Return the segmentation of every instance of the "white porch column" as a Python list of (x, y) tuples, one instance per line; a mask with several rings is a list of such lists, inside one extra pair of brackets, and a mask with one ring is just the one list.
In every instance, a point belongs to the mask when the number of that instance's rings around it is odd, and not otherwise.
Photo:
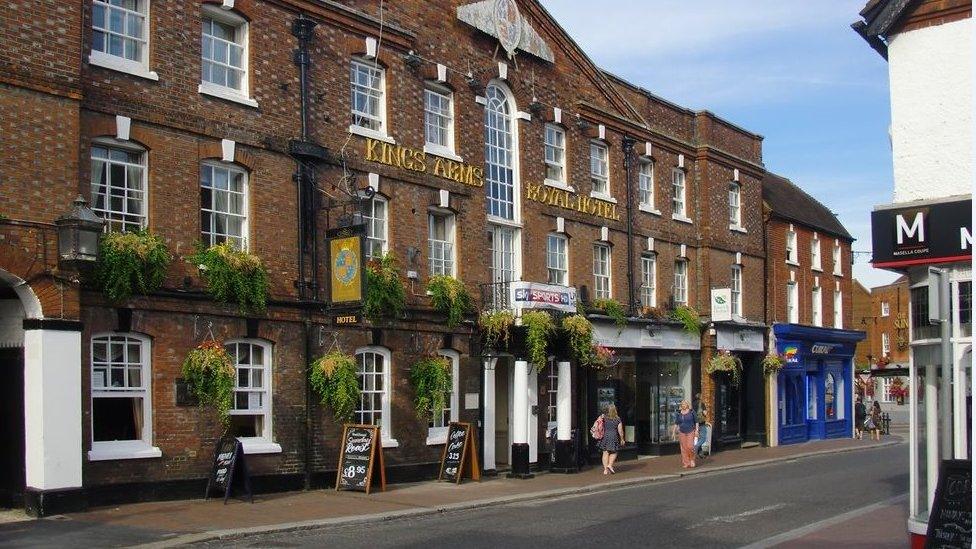
[(778, 374), (767, 376), (768, 382), (768, 388), (767, 399), (769, 412), (768, 419), (768, 425), (769, 439), (767, 442), (770, 447), (778, 446), (778, 428), (780, 420), (780, 415), (784, 411), (779, 409), (778, 378)]
[[(484, 462), (483, 466), (485, 470), (493, 470), (497, 467), (495, 462), (496, 450), (496, 433), (495, 416), (496, 412), (495, 389), (495, 369), (498, 358), (484, 359), (484, 381), (483, 385), (484, 389), (483, 401), (484, 417), (483, 435), (484, 439)], [(507, 448), (503, 449), (507, 452)]]
[(567, 441), (571, 440), (572, 410), (571, 377), (571, 363), (567, 361), (557, 363), (558, 370), (557, 387), (557, 440)]
[(29, 321), (25, 321), (25, 404), (26, 482), (27, 488), (41, 491), (82, 487), (82, 475), (81, 331), (77, 330), (39, 329), (41, 321)]
[(513, 390), (514, 395), (513, 408), (513, 444), (528, 444), (528, 438), (527, 434), (528, 420), (528, 362), (523, 360), (515, 360)]

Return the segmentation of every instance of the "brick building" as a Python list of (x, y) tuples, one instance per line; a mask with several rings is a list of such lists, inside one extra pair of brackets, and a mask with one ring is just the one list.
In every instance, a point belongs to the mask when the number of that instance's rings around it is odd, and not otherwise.
[[(856, 280), (853, 298), (855, 324), (867, 334), (865, 340), (857, 344), (855, 362), (859, 370), (872, 373), (870, 398), (885, 403), (885, 410), (891, 410), (898, 399), (891, 395), (890, 390), (897, 377), (900, 384), (907, 384), (909, 353), (909, 290), (906, 276), (902, 276), (890, 284), (866, 290)], [(899, 412), (908, 411), (903, 408)]]
[[(355, 419), (380, 426), (390, 480), (429, 478), (442, 451), (447, 420), (477, 423), (485, 469), (498, 471), (542, 460), (550, 427), (568, 444), (570, 428), (584, 429), (606, 403), (617, 403), (627, 426), (627, 453), (671, 453), (670, 419), (679, 401), (699, 397), (713, 411), (718, 442), (766, 441), (761, 362), (766, 317), (761, 137), (710, 114), (675, 105), (596, 67), (541, 6), (531, 2), (393, 2), (380, 14), (374, 2), (93, 0), (68, 8), (47, 0), (0, 14), (0, 129), (6, 138), (0, 170), (0, 357), (13, 374), (2, 397), (11, 404), (2, 493), (38, 514), (136, 499), (199, 495), (217, 439), (225, 432), (213, 413), (181, 395), (181, 364), (188, 351), (210, 338), (233, 350), (238, 377), (230, 433), (240, 438), (258, 491), (327, 485), (334, 479), (341, 427), (308, 387), (306, 371), (310, 361), (336, 347), (356, 357), (363, 393)], [(578, 367), (557, 347), (538, 375), (530, 375), (524, 348), (485, 354), (472, 317), (453, 329), (432, 308), (424, 287), (435, 273), (459, 277), (486, 310), (511, 307), (512, 282), (578, 289), (580, 300), (617, 299), (629, 313), (625, 327), (592, 310), (596, 341), (616, 350), (617, 367), (599, 372)], [(80, 193), (111, 230), (147, 228), (162, 238), (174, 256), (161, 290), (114, 304), (82, 273), (60, 264), (55, 223)], [(408, 296), (405, 316), (381, 322), (338, 326), (326, 294), (331, 274), (324, 231), (355, 221), (366, 222), (366, 256), (396, 255)], [(267, 312), (250, 315), (209, 298), (198, 266), (185, 261), (198, 244), (227, 242), (260, 258), (272, 276)], [(454, 386), (444, 418), (418, 419), (409, 378), (411, 364), (428, 355), (444, 355), (452, 365)], [(702, 368), (718, 348), (739, 354), (746, 366), (743, 386)], [(679, 305), (689, 305), (708, 329), (691, 335), (667, 315)], [(729, 290), (731, 314), (714, 321), (709, 297), (714, 289)], [(58, 47), (36, 48), (39, 36), (52, 37)]]
[(770, 440), (781, 444), (800, 442), (815, 438), (847, 437), (852, 433), (853, 358), (856, 343), (864, 338), (864, 333), (853, 329), (852, 312), (851, 236), (832, 212), (789, 180), (768, 172), (763, 182), (767, 259), (767, 322), (771, 325), (774, 349), (785, 359), (785, 365), (776, 376), (770, 376)]

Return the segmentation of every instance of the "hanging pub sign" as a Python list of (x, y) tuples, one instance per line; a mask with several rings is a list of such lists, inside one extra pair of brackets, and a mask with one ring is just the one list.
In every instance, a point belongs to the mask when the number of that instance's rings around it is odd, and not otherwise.
[(941, 464), (931, 512), (928, 521), (925, 548), (970, 548), (972, 540), (972, 462), (968, 460), (943, 460)]
[(462, 479), (466, 476), (474, 480), (480, 481), (480, 467), (478, 462), (476, 445), (473, 428), (470, 423), (450, 422), (449, 427), (447, 441), (443, 452), (438, 480), (444, 480), (460, 484)]
[(215, 450), (213, 463), (206, 489), (205, 499), (209, 499), (212, 490), (217, 490), (224, 493), (224, 505), (226, 503), (233, 490), (236, 481), (242, 490), (242, 495), (246, 496), (253, 504), (253, 496), (242, 445), (237, 438), (228, 436), (218, 440)]
[(330, 272), (330, 300), (333, 305), (353, 307), (361, 303), (365, 288), (363, 241), (365, 233), (365, 225), (360, 224), (351, 226), (329, 229), (326, 234), (328, 245)]
[(375, 473), (379, 475), (380, 490), (385, 492), (385, 468), (380, 440), (380, 428), (373, 425), (366, 425), (344, 424), (338, 466), (336, 485), (336, 490), (362, 491), (369, 494), (371, 490)]
[(877, 268), (895, 268), (917, 265), (971, 260), (973, 243), (971, 199), (948, 202), (928, 203), (917, 203), (917, 205), (877, 209), (872, 212), (872, 265)]
[(469, 186), (480, 187), (484, 186), (484, 170), (480, 167), (452, 160), (435, 155), (429, 155), (423, 150), (388, 143), (370, 138), (365, 138), (364, 160), (416, 172), (429, 174), (458, 182)]
[(575, 313), (577, 306), (576, 288), (572, 287), (521, 281), (514, 281), (510, 283), (510, 301), (514, 308), (530, 309), (541, 308), (554, 309), (570, 313)]

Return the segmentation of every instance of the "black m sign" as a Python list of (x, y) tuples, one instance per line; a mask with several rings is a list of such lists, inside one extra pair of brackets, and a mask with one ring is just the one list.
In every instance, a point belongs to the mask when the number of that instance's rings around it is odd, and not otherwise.
[(916, 204), (907, 204), (903, 207), (879, 208), (872, 212), (872, 224), (873, 266), (880, 268), (902, 268), (908, 266), (955, 261), (967, 261), (971, 259), (972, 229), (971, 198), (949, 202)]

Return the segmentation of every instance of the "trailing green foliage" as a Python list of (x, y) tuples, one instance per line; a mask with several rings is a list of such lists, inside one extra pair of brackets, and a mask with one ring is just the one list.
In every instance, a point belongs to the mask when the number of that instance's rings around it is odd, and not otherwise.
[(527, 334), (526, 343), (528, 350), (530, 363), (534, 364), (537, 370), (540, 371), (545, 367), (547, 359), (547, 348), (549, 341), (555, 330), (555, 324), (550, 314), (545, 311), (527, 311), (522, 314), (522, 325), (527, 328)]
[(594, 363), (595, 358), (593, 342), (593, 327), (589, 320), (583, 314), (575, 314), (564, 317), (561, 324), (564, 331), (568, 334), (569, 340), (569, 344), (574, 356), (581, 365), (588, 366)]
[(337, 351), (333, 351), (311, 362), (309, 374), (309, 382), (312, 389), (319, 395), (321, 404), (326, 404), (332, 409), (333, 415), (337, 422), (346, 422), (352, 419), (355, 410), (360, 398), (360, 392), (356, 364), (354, 357)]
[(95, 276), (98, 285), (109, 300), (113, 302), (120, 302), (128, 299), (135, 293), (148, 294), (160, 288), (172, 258), (165, 244), (161, 238), (145, 229), (132, 232), (110, 232), (103, 235), (100, 240), (98, 261)]
[(672, 311), (671, 316), (672, 319), (682, 323), (685, 331), (693, 335), (700, 336), (701, 332), (702, 326), (698, 312), (693, 308), (689, 306), (679, 306)]
[(372, 322), (377, 322), (385, 317), (394, 319), (402, 317), (405, 310), (405, 288), (398, 271), (399, 265), (393, 253), (386, 253), (381, 258), (372, 260), (367, 264), (366, 275), (367, 284), (363, 302), (363, 315)]
[(460, 324), (468, 313), (473, 310), (473, 302), (463, 282), (453, 277), (447, 276), (433, 276), (428, 283), (427, 290), (431, 295), (432, 304), (435, 309), (448, 317), (447, 325), (452, 328)]
[(510, 330), (514, 323), (514, 317), (510, 311), (502, 310), (496, 311), (485, 311), (480, 314), (478, 322), (484, 341), (486, 347), (490, 349), (498, 349), (500, 344), (507, 346), (509, 341), (510, 334)]
[(614, 323), (619, 326), (625, 326), (627, 323), (627, 316), (625, 307), (617, 301), (612, 299), (597, 299), (592, 302), (593, 308), (600, 310), (613, 319)]
[(764, 357), (762, 363), (764, 374), (768, 376), (770, 375), (774, 375), (782, 369), (785, 364), (784, 358), (780, 355), (771, 353)]
[(217, 410), (220, 421), (225, 425), (229, 422), (228, 412), (232, 408), (235, 376), (235, 368), (231, 357), (222, 344), (214, 341), (206, 341), (188, 353), (182, 365), (182, 376), (198, 399), (201, 406), (206, 405), (212, 406)]
[(191, 263), (199, 266), (203, 277), (207, 284), (208, 291), (216, 301), (224, 303), (231, 301), (237, 303), (242, 314), (253, 312), (263, 312), (266, 308), (269, 289), (269, 274), (258, 256), (236, 249), (231, 243), (222, 243), (205, 248), (200, 243), (196, 253), (187, 258)]
[(726, 372), (730, 374), (733, 385), (739, 385), (741, 378), (743, 365), (740, 359), (728, 351), (721, 351), (712, 357), (706, 367), (706, 372), (710, 374), (718, 372)]
[(412, 365), (410, 379), (415, 391), (415, 408), (419, 418), (428, 421), (442, 413), (446, 404), (446, 399), (452, 388), (451, 363), (445, 357), (437, 356), (427, 356)]

